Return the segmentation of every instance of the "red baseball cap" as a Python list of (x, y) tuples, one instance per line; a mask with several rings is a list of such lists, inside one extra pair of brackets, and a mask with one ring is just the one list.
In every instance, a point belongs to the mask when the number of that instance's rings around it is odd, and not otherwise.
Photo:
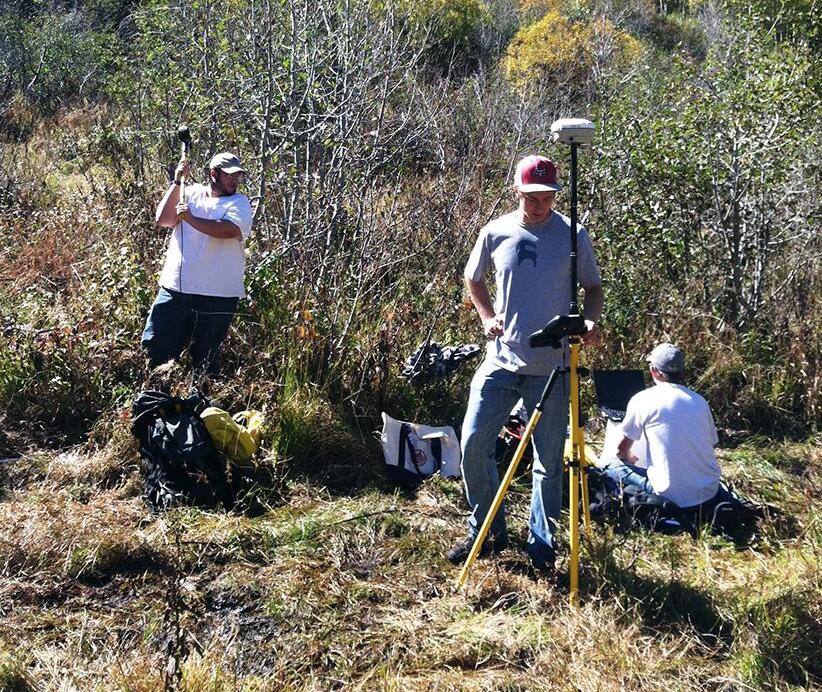
[(557, 181), (557, 171), (553, 162), (545, 157), (535, 155), (531, 155), (522, 159), (517, 165), (514, 180), (514, 185), (520, 192), (554, 191), (559, 191), (563, 188)]

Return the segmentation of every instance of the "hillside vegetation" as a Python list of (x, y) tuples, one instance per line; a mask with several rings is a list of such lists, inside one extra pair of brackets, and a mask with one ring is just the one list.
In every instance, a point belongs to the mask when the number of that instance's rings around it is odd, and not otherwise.
[[(0, 689), (330, 689), (784, 689), (819, 686), (819, 428), (822, 412), (819, 202), (820, 101), (819, 14), (815, 0), (423, 0), (352, 0), (312, 3), (301, 0), (6, 0), (0, 14)], [(443, 551), (465, 528), (459, 485), (432, 479), (416, 494), (397, 493), (382, 480), (375, 434), (381, 410), (405, 420), (460, 425), (472, 366), (445, 380), (410, 385), (398, 375), (405, 358), (428, 337), (446, 345), (479, 341), (480, 323), (464, 300), (461, 273), (472, 242), (483, 223), (513, 206), (510, 182), (515, 161), (532, 151), (551, 155), (567, 182), (569, 152), (551, 142), (550, 124), (571, 115), (597, 123), (595, 144), (580, 151), (580, 214), (594, 241), (606, 291), (602, 348), (583, 351), (588, 367), (637, 367), (653, 342), (671, 339), (686, 348), (692, 385), (709, 399), (721, 431), (724, 470), (749, 497), (771, 507), (757, 541), (741, 550), (712, 536), (668, 538), (601, 527), (585, 543), (582, 608), (569, 609), (565, 584), (535, 582), (516, 550), (478, 566), (465, 595), (455, 593)], [(151, 517), (141, 502), (137, 450), (128, 432), (127, 407), (148, 376), (138, 339), (155, 290), (167, 236), (153, 226), (153, 212), (180, 152), (175, 132), (188, 123), (197, 180), (214, 152), (237, 150), (249, 172), (243, 185), (254, 204), (254, 230), (248, 246), (247, 294), (224, 347), (223, 376), (209, 385), (212, 398), (228, 410), (263, 408), (268, 420), (259, 461), (276, 481), (259, 495), (268, 510), (258, 519), (183, 509)], [(525, 523), (526, 489), (513, 489), (513, 522)], [(188, 386), (184, 362), (177, 387)]]

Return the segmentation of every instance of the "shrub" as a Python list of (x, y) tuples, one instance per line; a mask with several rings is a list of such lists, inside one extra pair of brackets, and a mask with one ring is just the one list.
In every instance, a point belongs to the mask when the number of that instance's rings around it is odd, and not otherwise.
[(663, 73), (657, 58), (620, 88), (603, 115), (596, 156), (583, 161), (594, 179), (582, 185), (600, 191), (594, 203), (596, 242), (602, 264), (612, 272), (606, 281), (606, 308), (616, 345), (644, 348), (664, 338), (683, 342), (704, 370), (724, 363), (730, 369), (703, 383), (722, 423), (783, 435), (818, 426), (817, 341), (809, 337), (816, 329), (815, 297), (820, 274), (810, 265), (796, 260), (818, 250), (818, 234), (813, 232), (815, 176), (811, 152), (819, 135), (807, 125), (806, 113), (813, 108), (811, 62), (803, 47), (779, 46), (759, 34), (725, 26), (727, 31), (702, 64), (678, 56)]
[(694, 18), (678, 15), (653, 14), (643, 28), (641, 35), (646, 38), (658, 48), (667, 52), (679, 50), (700, 59), (704, 58), (708, 47), (707, 40), (701, 23)]
[[(7, 101), (16, 93), (20, 94), (43, 114), (51, 114), (59, 107), (75, 102), (82, 98), (96, 98), (110, 73), (116, 59), (119, 44), (114, 36), (91, 29), (82, 12), (35, 15), (31, 19), (4, 10), (0, 15), (0, 51), (4, 55), (0, 65), (0, 103)], [(0, 132), (4, 137), (13, 137), (16, 133), (5, 125)]]
[(815, 0), (783, 0), (777, 3), (770, 0), (724, 0), (723, 5), (730, 10), (738, 20), (748, 23), (761, 31), (772, 33), (782, 41), (803, 41), (818, 48), (822, 34), (820, 30), (820, 14)]
[(441, 50), (447, 48), (465, 48), (470, 46), (474, 33), (489, 19), (488, 9), (484, 0), (428, 0), (410, 1), (404, 0), (401, 6), (406, 10), (413, 21), (420, 24), (431, 32), (430, 39), (434, 47)]
[(502, 69), (511, 81), (521, 87), (540, 81), (550, 82), (556, 86), (581, 83), (590, 80), (594, 69), (608, 64), (630, 63), (643, 53), (641, 43), (625, 32), (618, 29), (607, 19), (603, 17), (593, 19), (589, 22), (571, 20), (553, 8), (536, 22), (520, 30), (509, 45), (502, 63)]

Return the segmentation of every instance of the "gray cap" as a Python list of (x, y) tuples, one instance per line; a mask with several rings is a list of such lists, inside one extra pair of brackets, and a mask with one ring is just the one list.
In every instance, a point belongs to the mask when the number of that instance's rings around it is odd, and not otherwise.
[(655, 368), (661, 372), (669, 374), (683, 373), (685, 368), (685, 360), (683, 352), (676, 346), (670, 343), (664, 342), (659, 344), (646, 356), (646, 360)]
[(237, 156), (229, 152), (222, 152), (224, 153), (219, 153), (212, 158), (209, 165), (210, 170), (218, 169), (228, 174), (232, 174), (240, 172), (245, 173), (245, 169), (242, 168), (240, 160)]

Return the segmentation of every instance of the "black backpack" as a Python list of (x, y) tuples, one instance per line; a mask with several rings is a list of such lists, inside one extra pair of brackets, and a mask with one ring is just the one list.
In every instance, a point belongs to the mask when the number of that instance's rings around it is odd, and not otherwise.
[(650, 530), (667, 534), (688, 533), (695, 537), (702, 526), (707, 525), (713, 534), (720, 535), (737, 544), (745, 544), (750, 541), (763, 514), (763, 509), (741, 497), (723, 482), (716, 497), (696, 507), (683, 508), (659, 495), (642, 491), (636, 487), (626, 486), (620, 489), (598, 469), (591, 467), (588, 471), (589, 490), (591, 501), (590, 508), (592, 517), (612, 522), (622, 531), (638, 524)]
[(209, 405), (208, 401), (197, 392), (186, 398), (175, 397), (156, 391), (142, 391), (132, 405), (132, 434), (139, 439), (144, 479), (144, 498), (153, 512), (181, 505), (193, 505), (212, 509), (221, 502), (227, 510), (233, 506), (233, 494), (226, 477), (226, 464), (214, 447), (199, 412)]

